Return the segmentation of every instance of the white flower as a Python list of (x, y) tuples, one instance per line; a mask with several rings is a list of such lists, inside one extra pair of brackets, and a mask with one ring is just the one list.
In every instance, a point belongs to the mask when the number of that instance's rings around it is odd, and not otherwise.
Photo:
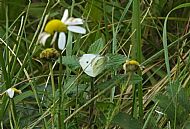
[(63, 16), (61, 20), (55, 19), (51, 20), (46, 24), (44, 32), (42, 32), (39, 36), (39, 42), (45, 45), (46, 40), (52, 35), (54, 35), (52, 40), (51, 44), (55, 42), (57, 36), (57, 32), (59, 32), (58, 43), (58, 47), (61, 51), (62, 50), (65, 48), (66, 42), (66, 37), (65, 32), (70, 31), (75, 33), (84, 34), (86, 33), (86, 29), (77, 25), (81, 25), (83, 24), (83, 20), (80, 18), (74, 18), (72, 17), (68, 18), (69, 14), (68, 10), (67, 8), (64, 12)]
[(10, 98), (13, 98), (14, 96), (14, 94), (15, 92), (20, 94), (21, 92), (22, 94), (21, 90), (19, 90), (15, 88), (10, 88), (5, 91)]
[(88, 75), (92, 77), (95, 77), (103, 71), (104, 69), (106, 58), (103, 56), (96, 54), (84, 54), (81, 58), (80, 56), (79, 63), (81, 66), (84, 72)]

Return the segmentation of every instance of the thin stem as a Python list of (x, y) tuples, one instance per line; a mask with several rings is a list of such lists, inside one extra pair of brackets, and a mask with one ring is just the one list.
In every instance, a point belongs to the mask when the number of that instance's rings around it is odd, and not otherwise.
[[(53, 105), (55, 105), (55, 87), (54, 77), (52, 65), (52, 62), (49, 62), (49, 66), (51, 79), (52, 93), (52, 97)], [(55, 116), (54, 118), (55, 114), (55, 106), (52, 108), (51, 118), (52, 116), (52, 128), (56, 127), (54, 125), (54, 120)]]
[(55, 97), (55, 88), (54, 75), (53, 71), (52, 62), (49, 62), (49, 66), (51, 79), (52, 89), (52, 94), (54, 100)]
[(132, 109), (132, 116), (136, 118), (137, 116), (137, 111), (136, 113), (137, 107), (137, 106), (136, 102), (137, 104), (136, 99), (136, 92), (137, 90), (136, 85), (133, 85), (133, 93), (132, 98), (133, 96)]
[[(115, 30), (115, 26), (113, 24), (112, 28), (113, 36), (112, 49), (112, 54), (115, 54), (117, 49), (117, 39), (116, 38), (117, 34), (117, 30)], [(115, 88), (114, 86), (111, 90), (111, 94), (110, 101), (113, 102), (115, 92)], [(113, 5), (112, 12), (112, 23), (114, 23), (114, 7)], [(116, 71), (113, 71), (112, 74), (112, 76), (115, 76), (116, 75)]]
[[(95, 105), (95, 101), (93, 101), (90, 106), (89, 111), (89, 123), (88, 128), (92, 128), (93, 121), (94, 117), (94, 111)], [(91, 94), (90, 97), (91, 95), (90, 99), (92, 99), (95, 95), (94, 82), (95, 79), (92, 77), (91, 80), (91, 87), (90, 94)]]
[(60, 56), (59, 71), (58, 85), (59, 93), (59, 100), (58, 105), (59, 103), (58, 112), (59, 110), (58, 115), (58, 126), (60, 129), (64, 128), (64, 122), (63, 124), (64, 116), (64, 110), (63, 107), (64, 109), (63, 105), (64, 95), (63, 96), (62, 92), (63, 94), (62, 89), (63, 91), (62, 86), (62, 81), (63, 75), (61, 74), (63, 74), (62, 70), (63, 72), (62, 61), (62, 57), (60, 52)]

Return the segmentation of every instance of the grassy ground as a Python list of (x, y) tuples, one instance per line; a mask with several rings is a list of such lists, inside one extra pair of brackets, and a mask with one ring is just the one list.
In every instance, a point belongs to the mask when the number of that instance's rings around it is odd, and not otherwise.
[[(190, 129), (190, 119), (189, 115), (190, 111), (190, 91), (189, 87), (190, 83), (190, 76), (189, 72), (190, 60), (189, 52), (190, 20), (190, 4), (188, 0), (114, 0), (57, 0), (35, 0), (31, 1), (19, 0), (12, 1), (0, 0), (0, 47), (1, 51), (0, 56), (0, 91), (1, 95), (0, 104), (0, 120), (2, 129), (36, 129), (40, 128), (45, 129), (57, 128), (74, 129), (151, 129)], [(84, 22), (83, 26), (86, 30), (86, 34), (79, 34), (68, 31), (66, 33), (67, 42), (66, 49), (59, 50), (57, 46), (58, 38), (50, 45), (53, 36), (49, 37), (45, 45), (42, 45), (39, 40), (39, 36), (43, 32), (47, 22), (53, 19), (61, 19), (65, 9), (69, 9), (69, 16), (77, 18), (82, 18)], [(92, 66), (98, 75), (94, 77), (88, 76), (81, 67), (80, 62), (80, 57), (84, 54), (100, 54), (103, 60), (95, 62)], [(8, 95), (7, 90), (13, 87), (17, 89), (14, 93), (13, 98)], [(46, 48), (55, 48), (57, 51), (50, 56)]]

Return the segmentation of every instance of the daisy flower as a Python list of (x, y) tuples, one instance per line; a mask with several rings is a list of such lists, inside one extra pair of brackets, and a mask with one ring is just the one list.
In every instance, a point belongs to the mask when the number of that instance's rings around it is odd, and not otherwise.
[(45, 45), (46, 40), (51, 36), (53, 36), (53, 38), (51, 44), (56, 41), (57, 34), (59, 31), (58, 42), (58, 47), (61, 51), (62, 50), (65, 48), (66, 42), (66, 34), (64, 34), (68, 31), (74, 32), (75, 33), (84, 34), (86, 33), (86, 29), (77, 25), (81, 25), (83, 24), (83, 20), (81, 18), (77, 18), (69, 17), (69, 13), (67, 8), (64, 12), (63, 16), (61, 20), (57, 19), (50, 20), (46, 25), (44, 31), (39, 36), (39, 42)]

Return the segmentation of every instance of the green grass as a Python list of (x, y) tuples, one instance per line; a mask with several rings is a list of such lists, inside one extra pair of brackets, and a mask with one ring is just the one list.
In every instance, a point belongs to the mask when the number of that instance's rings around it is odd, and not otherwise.
[[(189, 12), (190, 4), (187, 0), (175, 1), (158, 0), (152, 1), (128, 0), (79, 0), (71, 1), (67, 0), (63, 1), (55, 0), (48, 1), (42, 0), (28, 1), (20, 0), (10, 1), (2, 0), (0, 3), (0, 51), (0, 116), (1, 128), (46, 129), (54, 128), (65, 129), (76, 129), (80, 128), (87, 129), (91, 128), (106, 129), (148, 129), (152, 128), (157, 129), (190, 129), (189, 105), (190, 89), (189, 91), (190, 79), (189, 68), (190, 64), (189, 47), (190, 49)], [(69, 9), (69, 16), (80, 18), (84, 20), (83, 27), (87, 30), (87, 34), (78, 34), (70, 32), (66, 32), (67, 40), (66, 48), (62, 51), (58, 50), (59, 55), (58, 59), (46, 60), (40, 58), (40, 53), (47, 48), (52, 47), (57, 48), (57, 39), (53, 45), (48, 45), (51, 41), (52, 37), (49, 38), (45, 46), (39, 43), (39, 34), (44, 31), (44, 28), (47, 22), (52, 19), (61, 19), (65, 9)], [(84, 73), (79, 63), (79, 59), (84, 54), (99, 54), (104, 56), (103, 66), (104, 70), (97, 76), (93, 78)], [(124, 65), (127, 60), (135, 60), (139, 62), (140, 66), (136, 70), (128, 71), (123, 69), (123, 65), (130, 69), (135, 65)], [(21, 95), (16, 92), (13, 98), (9, 98), (6, 92), (11, 86), (22, 91)], [(93, 65), (99, 65), (103, 62), (98, 62)]]

